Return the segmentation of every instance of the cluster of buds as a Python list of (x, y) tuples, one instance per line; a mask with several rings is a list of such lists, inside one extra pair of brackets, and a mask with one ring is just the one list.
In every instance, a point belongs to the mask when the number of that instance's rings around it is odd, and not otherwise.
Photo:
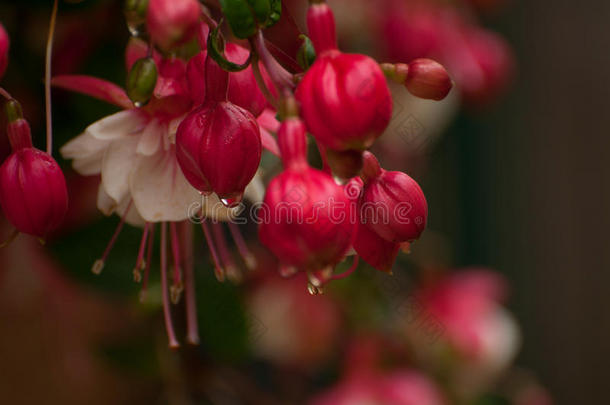
[[(126, 3), (126, 16), (132, 37), (126, 50), (127, 80), (125, 89), (100, 79), (83, 76), (57, 76), (53, 85), (93, 96), (121, 107), (123, 111), (97, 121), (61, 149), (63, 156), (74, 160), (74, 169), (85, 175), (102, 174), (97, 206), (107, 215), (115, 213), (122, 218), (101, 258), (94, 263), (92, 271), (99, 275), (125, 223), (143, 227), (134, 274), (145, 295), (156, 228), (160, 230), (161, 276), (164, 316), (170, 347), (179, 347), (172, 323), (170, 303), (177, 303), (184, 289), (186, 297), (187, 338), (190, 343), (198, 342), (195, 308), (192, 248), (188, 248), (193, 217), (200, 219), (218, 279), (239, 278), (220, 224), (208, 222), (229, 221), (244, 197), (263, 203), (259, 234), (261, 242), (278, 258), (282, 275), (306, 274), (311, 294), (321, 293), (325, 282), (347, 276), (358, 264), (357, 256), (348, 272), (337, 275), (333, 270), (353, 251), (379, 270), (390, 271), (398, 251), (420, 237), (426, 223), (428, 205), (418, 184), (404, 173), (383, 171), (369, 149), (388, 127), (393, 107), (387, 79), (398, 81), (417, 97), (440, 100), (448, 94), (453, 84), (444, 68), (433, 60), (420, 60), (405, 64), (380, 64), (366, 55), (341, 53), (337, 45), (333, 11), (324, 1), (311, 1), (307, 18), (311, 45), (301, 57), (302, 70), (279, 62), (268, 47), (263, 31), (281, 18), (282, 1), (272, 0), (220, 2), (222, 13), (235, 37), (248, 40), (249, 48), (224, 40), (221, 28), (205, 7), (195, 0), (131, 0)], [(62, 173), (51, 156), (32, 148), (29, 129), (12, 103), (9, 127), (14, 153), (1, 168), (0, 200), (8, 219), (21, 231), (43, 237), (61, 222), (68, 202)], [(283, 171), (271, 180), (265, 193), (257, 176), (263, 149), (282, 157)], [(307, 132), (313, 135), (325, 164), (323, 170), (314, 169), (307, 161)], [(234, 223), (228, 226), (248, 268), (255, 263)], [(174, 263), (171, 287), (168, 278), (170, 255)], [(257, 191), (248, 197), (248, 187)]]

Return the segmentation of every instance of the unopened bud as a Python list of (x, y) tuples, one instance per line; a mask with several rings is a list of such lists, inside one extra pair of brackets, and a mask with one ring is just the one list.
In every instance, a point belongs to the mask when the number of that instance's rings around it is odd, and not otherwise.
[(147, 57), (138, 60), (135, 62), (128, 75), (127, 82), (127, 94), (136, 107), (140, 107), (148, 103), (153, 94), (157, 81), (157, 68), (153, 58)]
[(452, 87), (452, 82), (447, 71), (442, 65), (435, 61), (423, 58), (414, 60), (410, 63), (405, 83), (406, 87), (410, 93), (419, 98), (435, 100), (439, 101), (445, 98), (449, 93)]
[(148, 5), (149, 0), (126, 0), (125, 2), (124, 11), (126, 19), (127, 24), (131, 34), (135, 36), (138, 36), (140, 32), (140, 27), (142, 27), (146, 21), (146, 17)]
[(32, 143), (31, 132), (29, 124), (23, 117), (22, 109), (18, 101), (11, 99), (5, 105), (5, 110), (7, 118), (7, 132), (12, 149), (14, 151), (24, 148), (32, 147)]
[(311, 65), (315, 62), (316, 57), (316, 53), (312, 41), (306, 36), (302, 34), (299, 38), (303, 40), (303, 43), (299, 49), (297, 56), (297, 61), (298, 63), (304, 71), (307, 71)]

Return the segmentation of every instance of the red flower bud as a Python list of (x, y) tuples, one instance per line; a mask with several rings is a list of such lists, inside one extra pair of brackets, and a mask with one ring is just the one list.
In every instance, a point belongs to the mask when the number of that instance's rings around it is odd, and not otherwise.
[(411, 177), (401, 172), (387, 171), (382, 169), (374, 155), (369, 152), (364, 152), (364, 159), (363, 178), (365, 183), (360, 203), (360, 208), (363, 222), (372, 230), (386, 240), (397, 243), (414, 241), (419, 238), (426, 225), (428, 208), (425, 197), (420, 187)]
[(209, 56), (206, 61), (206, 99), (203, 105), (187, 115), (178, 128), (176, 136), (176, 150), (178, 162), (186, 178), (194, 187), (202, 192), (216, 192), (221, 198), (229, 200), (240, 200), (244, 190), (256, 173), (261, 159), (262, 148), (259, 128), (256, 120), (250, 112), (226, 100), (228, 79), (228, 73), (222, 70)]
[(440, 101), (448, 95), (452, 87), (452, 82), (446, 69), (439, 63), (430, 59), (421, 58), (413, 61), (408, 65), (408, 71), (405, 84), (409, 92), (415, 96), (420, 98)]
[(259, 229), (260, 240), (277, 256), (283, 266), (291, 266), (297, 269), (314, 271), (328, 269), (342, 260), (352, 243), (354, 235), (354, 225), (349, 216), (349, 201), (342, 187), (336, 184), (332, 177), (321, 171), (309, 167), (306, 160), (305, 126), (302, 121), (296, 118), (290, 118), (282, 123), (278, 135), (280, 148), (285, 170), (271, 181), (267, 189), (262, 210), (263, 219)]
[(189, 41), (195, 35), (197, 31), (201, 10), (201, 6), (197, 0), (150, 0), (148, 5), (147, 20), (148, 31), (152, 39), (157, 45), (166, 50)]
[(297, 90), (297, 98), (301, 104), (303, 118), (308, 129), (321, 144), (331, 149), (342, 151), (354, 149), (362, 150), (371, 146), (375, 139), (381, 135), (388, 125), (392, 114), (392, 99), (383, 72), (375, 61), (367, 56), (359, 54), (344, 54), (336, 49), (334, 22), (331, 9), (325, 4), (315, 4), (310, 7), (308, 15), (308, 23), (310, 34), (318, 55), (317, 60), (306, 73)]
[[(233, 103), (249, 111), (257, 118), (268, 105), (267, 100), (259, 88), (253, 73), (252, 65), (239, 72), (233, 72), (229, 74), (228, 100)], [(202, 104), (205, 98), (205, 61), (207, 53), (205, 50), (196, 55), (188, 62), (187, 71), (187, 75), (191, 97), (196, 104)], [(225, 56), (230, 62), (241, 64), (247, 60), (249, 53), (247, 49), (232, 43), (226, 43)], [(268, 88), (274, 90), (273, 84), (270, 79), (264, 67), (259, 63), (260, 69)]]
[(14, 151), (7, 159), (0, 168), (0, 204), (7, 218), (15, 228), (21, 232), (43, 238), (60, 225), (67, 211), (68, 205), (68, 197), (65, 179), (60, 168), (54, 159), (46, 153), (35, 148), (27, 147)]
[(9, 37), (6, 31), (0, 22), (0, 79), (4, 75), (6, 68), (8, 64), (9, 57), (8, 53), (10, 44)]
[(382, 238), (375, 232), (365, 225), (360, 222), (361, 216), (359, 201), (362, 194), (363, 182), (360, 178), (356, 177), (348, 182), (345, 187), (346, 194), (351, 200), (352, 217), (357, 223), (357, 231), (353, 246), (357, 254), (367, 263), (378, 270), (386, 272), (390, 272), (401, 245)]

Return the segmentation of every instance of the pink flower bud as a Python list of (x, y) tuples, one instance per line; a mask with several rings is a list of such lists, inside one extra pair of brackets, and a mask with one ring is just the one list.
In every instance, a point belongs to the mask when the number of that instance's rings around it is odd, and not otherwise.
[(355, 177), (348, 182), (345, 187), (346, 195), (351, 199), (351, 216), (357, 223), (357, 229), (353, 247), (357, 254), (367, 263), (378, 270), (391, 273), (392, 267), (400, 249), (400, 244), (392, 242), (382, 238), (375, 232), (365, 225), (360, 222), (361, 216), (359, 200), (362, 194), (363, 182), (359, 177)]
[(259, 230), (260, 239), (279, 259), (282, 265), (291, 266), (297, 269), (314, 271), (327, 269), (335, 265), (343, 258), (353, 241), (355, 226), (349, 219), (349, 201), (342, 187), (336, 184), (332, 177), (321, 171), (310, 168), (306, 160), (305, 127), (302, 121), (297, 118), (290, 118), (282, 123), (278, 135), (280, 148), (285, 168), (284, 172), (272, 180), (267, 189), (263, 206), (259, 212), (262, 220)]
[[(238, 72), (233, 72), (229, 74), (228, 100), (233, 103), (249, 111), (257, 118), (269, 104), (258, 86), (251, 65), (245, 69)], [(205, 98), (205, 63), (207, 52), (203, 51), (190, 59), (187, 66), (187, 75), (191, 97), (196, 104), (202, 104)], [(249, 51), (245, 48), (233, 43), (226, 43), (225, 56), (230, 62), (241, 64), (245, 62), (249, 55)], [(268, 88), (273, 92), (275, 89), (264, 67), (259, 63), (262, 75)]]
[(201, 14), (201, 7), (197, 0), (150, 0), (147, 15), (147, 23), (148, 31), (152, 39), (157, 45), (166, 50), (189, 41), (197, 32), (200, 14)]
[(7, 159), (0, 168), (0, 201), (4, 214), (12, 225), (21, 232), (43, 238), (60, 225), (67, 211), (68, 205), (68, 197), (65, 179), (60, 168), (54, 159), (46, 153), (35, 148), (27, 147), (14, 151)]
[(403, 172), (387, 171), (382, 169), (374, 155), (369, 152), (364, 152), (364, 159), (363, 178), (365, 183), (360, 203), (361, 217), (366, 226), (388, 241), (397, 243), (414, 241), (419, 238), (426, 225), (428, 209), (426, 199), (419, 185), (410, 177)]
[(362, 150), (370, 147), (377, 137), (381, 135), (388, 125), (392, 114), (392, 99), (383, 72), (375, 61), (367, 56), (359, 54), (344, 54), (336, 49), (334, 18), (330, 9), (326, 4), (315, 4), (310, 7), (308, 15), (308, 23), (310, 34), (318, 55), (317, 60), (306, 73), (297, 90), (297, 98), (301, 105), (303, 118), (308, 129), (321, 144), (331, 149), (342, 151), (355, 149)]
[(10, 44), (9, 37), (6, 31), (0, 22), (0, 79), (4, 75), (6, 68), (8, 64), (9, 57), (8, 53)]
[(178, 162), (186, 178), (194, 187), (202, 192), (214, 192), (224, 199), (237, 201), (241, 199), (244, 190), (256, 173), (260, 162), (262, 150), (260, 133), (257, 121), (251, 113), (227, 100), (228, 73), (222, 70), (209, 56), (206, 62), (206, 99), (202, 106), (188, 114), (178, 128), (176, 136), (176, 150)]
[(409, 92), (415, 96), (420, 98), (440, 101), (448, 95), (452, 87), (452, 82), (446, 69), (439, 63), (430, 59), (421, 58), (413, 61), (408, 65), (408, 71), (405, 84)]
[(24, 148), (31, 148), (32, 146), (31, 130), (28, 122), (23, 117), (22, 109), (20, 103), (13, 99), (6, 102), (5, 108), (7, 119), (7, 133), (12, 150), (15, 151)]

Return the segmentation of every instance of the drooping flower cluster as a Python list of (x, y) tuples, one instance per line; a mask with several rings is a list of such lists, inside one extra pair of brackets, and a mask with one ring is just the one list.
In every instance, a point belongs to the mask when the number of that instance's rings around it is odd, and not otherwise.
[[(197, 343), (191, 240), (193, 216), (200, 220), (218, 278), (239, 278), (219, 221), (226, 221), (247, 267), (254, 267), (254, 260), (232, 219), (242, 210), (242, 196), (259, 205), (261, 242), (277, 257), (284, 277), (299, 272), (307, 274), (311, 294), (321, 293), (325, 282), (349, 275), (359, 263), (356, 257), (349, 271), (336, 276), (333, 269), (353, 251), (379, 270), (390, 271), (399, 249), (419, 238), (426, 224), (427, 204), (421, 188), (405, 173), (384, 171), (368, 149), (386, 131), (392, 115), (392, 100), (386, 79), (396, 81), (417, 97), (440, 100), (448, 94), (453, 84), (443, 66), (427, 58), (404, 64), (380, 64), (366, 55), (342, 53), (337, 44), (333, 11), (324, 1), (311, 2), (307, 19), (312, 48), (300, 55), (288, 55), (303, 62), (302, 70), (276, 58), (282, 52), (270, 52), (263, 30), (279, 20), (282, 9), (280, 1), (259, 2), (265, 7), (244, 7), (223, 2), (221, 11), (236, 37), (249, 40), (250, 49), (224, 39), (217, 21), (195, 0), (151, 0), (126, 2), (127, 23), (132, 35), (125, 53), (127, 76), (125, 89), (101, 79), (75, 75), (55, 76), (52, 82), (57, 87), (86, 94), (118, 106), (123, 110), (94, 123), (60, 149), (64, 158), (72, 160), (74, 169), (82, 175), (101, 175), (97, 205), (105, 215), (118, 214), (120, 221), (100, 259), (94, 262), (93, 273), (100, 274), (125, 223), (143, 228), (133, 276), (141, 282), (144, 299), (155, 242), (155, 232), (159, 231), (163, 309), (171, 347), (179, 346), (173, 327), (170, 302), (177, 303), (184, 290), (186, 301), (188, 342)], [(60, 223), (66, 207), (64, 176), (50, 156), (33, 150), (20, 116), (9, 123), (15, 155), (4, 164), (0, 197), (6, 214), (19, 231), (43, 237)], [(281, 157), (284, 170), (269, 182), (266, 192), (258, 175), (263, 148)], [(307, 160), (307, 132), (312, 134), (324, 163), (323, 171), (313, 168)], [(0, 31), (0, 68), (5, 61), (3, 39)], [(32, 191), (15, 198), (17, 187)], [(39, 205), (32, 211), (30, 198)]]

